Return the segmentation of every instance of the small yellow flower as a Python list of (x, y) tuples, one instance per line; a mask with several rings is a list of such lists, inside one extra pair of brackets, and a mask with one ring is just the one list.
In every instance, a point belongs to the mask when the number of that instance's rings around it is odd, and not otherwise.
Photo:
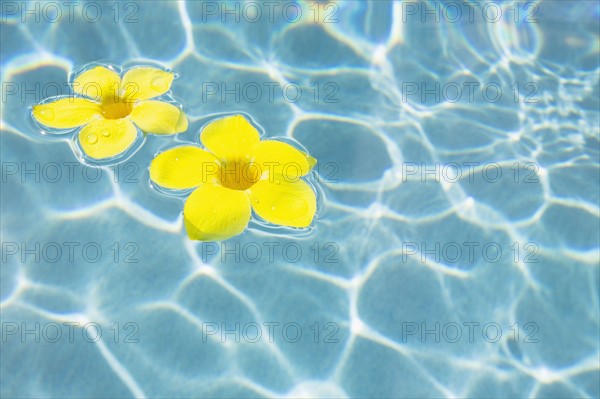
[(136, 67), (128, 70), (121, 78), (117, 72), (104, 66), (97, 66), (78, 75), (72, 85), (73, 91), (82, 97), (66, 96), (60, 97), (50, 102), (35, 105), (32, 112), (33, 118), (42, 125), (54, 129), (68, 130), (83, 126), (78, 135), (79, 144), (84, 153), (91, 158), (99, 160), (114, 157), (123, 153), (132, 146), (138, 136), (137, 127), (144, 132), (158, 134), (173, 134), (185, 131), (188, 125), (187, 117), (179, 107), (166, 102), (151, 99), (164, 94), (169, 90), (174, 77), (173, 73), (150, 67)]
[(311, 187), (299, 177), (307, 175), (316, 163), (314, 158), (284, 142), (272, 140), (260, 140), (259, 132), (241, 114), (216, 120), (208, 124), (201, 132), (200, 139), (207, 151), (193, 145), (186, 145), (170, 149), (156, 156), (150, 164), (150, 179), (161, 187), (178, 190), (196, 188), (187, 199), (183, 210), (185, 226), (190, 239), (205, 241), (224, 240), (240, 234), (246, 229), (251, 217), (251, 210), (266, 221), (280, 225), (302, 228), (310, 226), (316, 210), (316, 196)]

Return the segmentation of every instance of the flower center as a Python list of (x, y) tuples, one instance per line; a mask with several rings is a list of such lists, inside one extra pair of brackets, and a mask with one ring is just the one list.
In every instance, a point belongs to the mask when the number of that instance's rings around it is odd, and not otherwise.
[(110, 98), (103, 100), (101, 108), (104, 118), (109, 119), (119, 119), (123, 118), (127, 116), (131, 113), (133, 107), (133, 103), (124, 99), (119, 97), (120, 98)]
[(222, 186), (232, 189), (242, 191), (249, 188), (260, 179), (260, 168), (258, 164), (244, 160), (244, 161), (233, 161), (223, 162), (221, 165), (219, 179)]

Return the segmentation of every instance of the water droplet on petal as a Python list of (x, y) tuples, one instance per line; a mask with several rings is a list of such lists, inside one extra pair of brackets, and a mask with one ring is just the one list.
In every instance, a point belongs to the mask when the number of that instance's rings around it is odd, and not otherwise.
[(111, 136), (110, 135), (110, 131), (106, 130), (105, 130), (101, 132), (102, 136), (107, 137)]
[(98, 137), (94, 134), (92, 133), (87, 136), (87, 142), (90, 144), (96, 144), (98, 141)]

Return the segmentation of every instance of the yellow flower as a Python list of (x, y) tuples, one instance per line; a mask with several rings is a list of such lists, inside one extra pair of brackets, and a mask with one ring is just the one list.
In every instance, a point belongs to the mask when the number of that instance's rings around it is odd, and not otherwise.
[(208, 124), (201, 132), (200, 139), (207, 151), (193, 145), (186, 145), (170, 149), (156, 156), (150, 164), (150, 179), (160, 186), (169, 189), (195, 189), (187, 199), (183, 210), (185, 226), (190, 239), (205, 241), (224, 240), (242, 233), (249, 223), (252, 210), (263, 219), (274, 224), (302, 228), (310, 226), (316, 210), (316, 196), (311, 187), (299, 177), (307, 175), (316, 163), (314, 158), (284, 142), (272, 140), (261, 141), (259, 133), (241, 114), (216, 120)]
[(32, 112), (33, 118), (40, 124), (50, 128), (66, 130), (83, 126), (78, 135), (80, 147), (89, 157), (99, 160), (114, 157), (124, 152), (131, 147), (138, 137), (137, 127), (144, 132), (158, 134), (175, 134), (186, 130), (188, 125), (187, 117), (179, 107), (169, 103), (150, 99), (164, 94), (169, 90), (174, 77), (173, 73), (150, 67), (136, 67), (128, 70), (121, 78), (117, 72), (104, 66), (97, 66), (78, 75), (72, 85), (73, 91), (82, 97), (65, 96), (54, 99), (50, 102), (35, 105)]

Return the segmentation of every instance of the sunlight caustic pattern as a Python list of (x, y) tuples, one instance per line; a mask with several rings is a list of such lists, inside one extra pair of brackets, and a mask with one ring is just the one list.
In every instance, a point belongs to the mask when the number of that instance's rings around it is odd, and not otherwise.
[[(28, 85), (64, 81), (74, 66), (95, 61), (101, 52), (117, 64), (132, 59), (155, 59), (180, 74), (172, 89), (186, 106), (189, 130), (169, 137), (150, 136), (129, 161), (142, 167), (129, 170), (102, 166), (100, 179), (90, 184), (76, 169), (76, 181), (43, 179), (43, 166), (74, 160), (68, 138), (40, 136), (26, 110), (42, 100), (9, 95), (0, 110), (3, 164), (15, 166), (2, 175), (2, 243), (27, 243), (27, 254), (3, 252), (0, 306), (3, 322), (32, 323), (80, 323), (71, 344), (66, 327), (60, 343), (34, 342), (31, 333), (23, 344), (18, 334), (2, 345), (2, 396), (155, 397), (529, 397), (599, 397), (599, 247), (596, 234), (600, 217), (598, 185), (600, 128), (597, 1), (538, 1), (537, 24), (509, 26), (506, 20), (494, 25), (481, 20), (456, 24), (409, 19), (400, 2), (338, 1), (337, 23), (314, 23), (309, 2), (301, 2), (305, 18), (294, 24), (279, 18), (253, 23), (206, 19), (200, 1), (139, 2), (138, 24), (69, 22), (66, 18), (52, 25), (10, 20), (2, 26), (2, 81)], [(167, 197), (150, 186), (149, 158), (182, 147), (199, 155), (198, 131), (209, 122), (232, 113), (251, 115), (269, 139), (277, 131), (302, 144), (319, 162), (314, 167), (325, 193), (318, 217), (307, 235), (285, 236), (251, 220), (246, 230), (210, 256), (207, 243), (189, 240), (184, 231), (184, 196)], [(538, 83), (537, 102), (513, 101), (514, 90), (497, 102), (426, 102), (403, 91), (407, 83), (446, 81), (464, 82)], [(481, 255), (457, 262), (437, 261), (421, 251), (409, 256), (403, 243), (426, 243), (429, 252), (436, 242), (499, 242), (508, 254), (496, 263), (486, 262)], [(304, 94), (296, 103), (264, 95), (258, 103), (198, 93), (204, 87), (221, 89), (220, 82), (236, 82), (299, 83)], [(432, 330), (436, 322), (495, 322), (503, 327), (498, 342), (486, 342), (479, 333), (470, 343), (466, 327), (459, 343), (436, 342), (434, 334), (406, 337), (402, 329), (406, 322)], [(280, 254), (253, 263), (229, 254), (237, 246), (268, 243), (276, 250), (294, 242), (311, 255), (292, 264)], [(455, 182), (428, 180), (404, 173), (403, 164), (461, 164), (479, 162)], [(273, 342), (265, 335), (256, 343), (206, 333), (206, 323), (230, 330), (252, 324), (280, 323)], [(61, 262), (52, 263), (29, 253), (39, 243), (79, 242), (72, 264), (65, 249)], [(134, 241), (138, 246), (137, 263), (116, 263), (110, 246)], [(339, 244), (338, 263), (315, 262), (311, 246), (331, 242)], [(537, 164), (536, 183), (513, 183), (514, 162)], [(512, 244), (537, 243), (536, 264), (513, 259)], [(479, 184), (484, 162), (495, 162), (508, 180)], [(100, 242), (104, 255), (97, 263), (86, 262), (78, 250), (87, 242)], [(303, 327), (302, 341), (291, 343), (281, 339), (281, 326), (296, 321)], [(81, 340), (82, 325), (96, 321), (104, 333), (97, 344)], [(317, 93), (328, 81), (338, 84), (338, 102), (325, 103)], [(138, 343), (122, 343), (126, 321), (139, 325)], [(523, 343), (525, 321), (538, 324), (537, 343)], [(338, 325), (337, 342), (322, 342), (326, 322)], [(194, 188), (200, 176), (187, 174), (173, 186)], [(340, 167), (332, 177), (324, 167), (331, 162)], [(110, 16), (110, 2), (98, 2)], [(115, 322), (119, 322), (118, 344), (115, 340)], [(66, 392), (64, 378), (72, 376)]]

